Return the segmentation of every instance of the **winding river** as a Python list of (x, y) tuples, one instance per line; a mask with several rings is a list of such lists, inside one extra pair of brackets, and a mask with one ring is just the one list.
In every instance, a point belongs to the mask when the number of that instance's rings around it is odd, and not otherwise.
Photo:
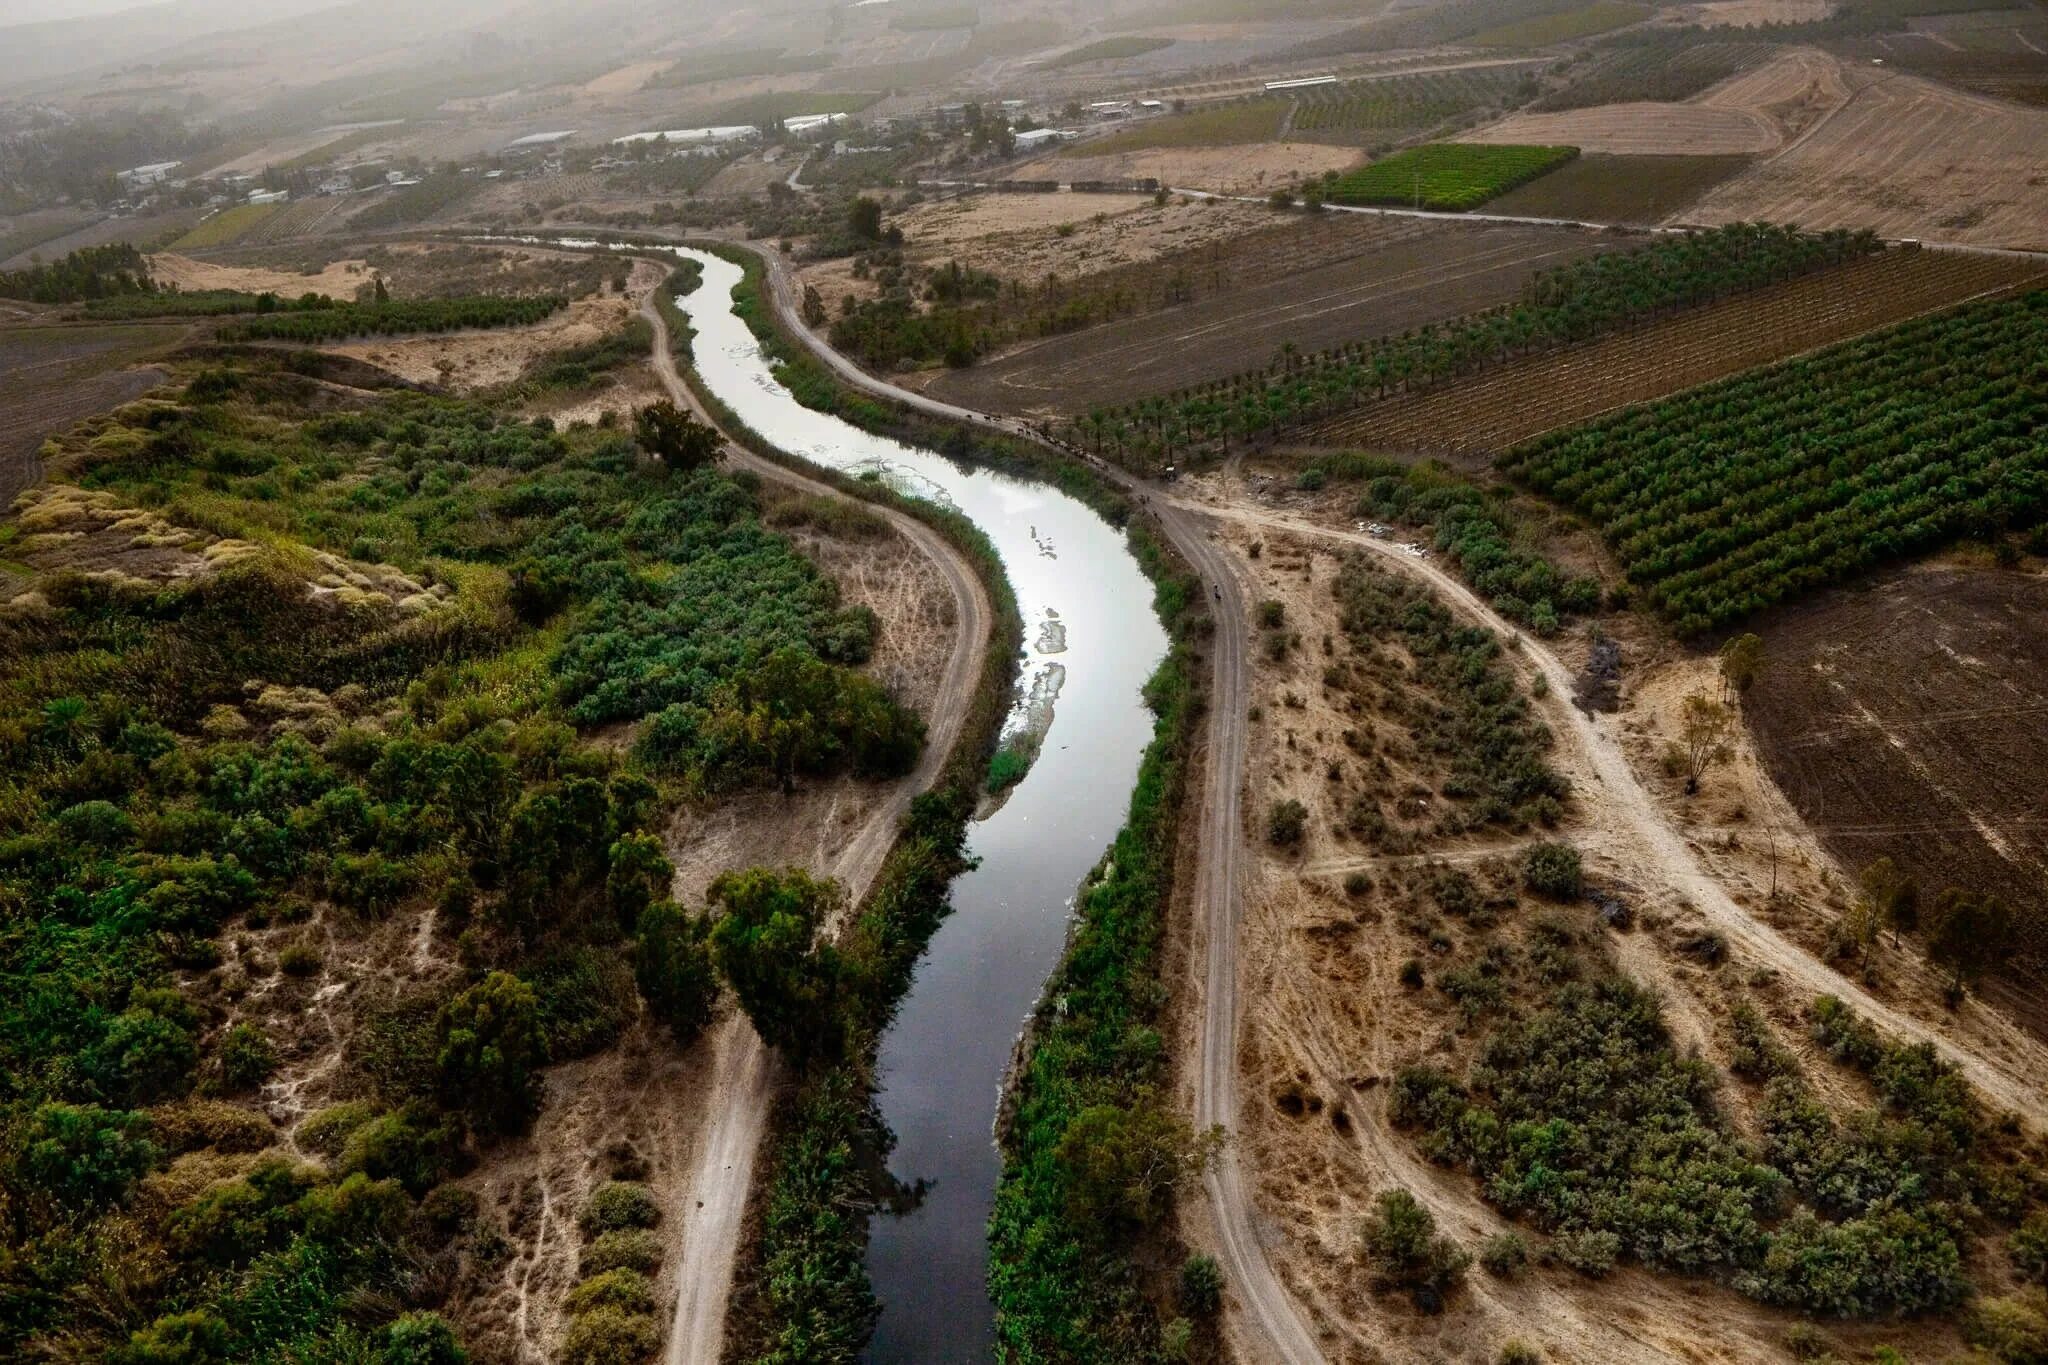
[[(881, 1051), (879, 1107), (898, 1140), (890, 1165), (899, 1178), (929, 1186), (914, 1212), (876, 1220), (867, 1264), (884, 1311), (868, 1356), (877, 1362), (985, 1359), (991, 1354), (993, 1317), (985, 1286), (985, 1230), (1000, 1166), (992, 1132), (1001, 1077), (1018, 1033), (1061, 953), (1076, 889), (1119, 829), (1152, 723), (1140, 692), (1168, 645), (1151, 607), (1152, 591), (1117, 531), (1084, 504), (1048, 486), (957, 464), (934, 452), (878, 437), (799, 405), (773, 374), (758, 342), (730, 306), (742, 269), (716, 255), (684, 251), (703, 266), (702, 286), (678, 302), (695, 329), (694, 364), (704, 383), (752, 429), (780, 449), (844, 472), (874, 472), (901, 490), (951, 505), (980, 525), (1000, 554), (1024, 620), (1023, 696), (1053, 707), (1039, 758), (999, 810), (971, 828), (970, 847), (979, 864), (954, 884), (952, 913), (937, 931)], [(1021, 701), (1010, 723), (1027, 723)]]

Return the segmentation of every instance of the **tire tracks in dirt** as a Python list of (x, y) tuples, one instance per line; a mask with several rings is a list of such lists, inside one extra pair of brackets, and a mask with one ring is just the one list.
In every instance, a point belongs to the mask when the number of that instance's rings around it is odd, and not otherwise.
[[(702, 1135), (684, 1200), (675, 1313), (664, 1359), (671, 1365), (716, 1362), (723, 1354), (725, 1321), (746, 1208), (781, 1066), (741, 1012), (733, 1008), (711, 1032), (714, 1111), (708, 1131)], [(847, 889), (846, 905), (858, 905), (881, 870), (912, 800), (935, 782), (959, 738), (979, 682), (994, 611), (976, 573), (961, 553), (929, 526), (891, 507), (869, 505), (932, 562), (953, 594), (956, 610), (954, 645), (928, 717), (925, 747), (915, 772), (900, 782), (838, 855), (829, 873)], [(650, 295), (640, 311), (653, 329), (652, 366), (669, 397), (715, 427), (719, 424), (682, 381), (671, 350), (668, 326)], [(731, 464), (809, 494), (846, 499), (842, 491), (732, 444), (725, 453)]]

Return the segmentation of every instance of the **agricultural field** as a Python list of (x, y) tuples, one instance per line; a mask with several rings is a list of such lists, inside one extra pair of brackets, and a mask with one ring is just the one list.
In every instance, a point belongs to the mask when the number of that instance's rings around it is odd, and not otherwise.
[(1890, 236), (2029, 249), (2048, 248), (2048, 176), (2042, 173), (2042, 147), (2048, 147), (2048, 108), (2031, 108), (1941, 86), (1914, 76), (1896, 74), (1861, 84), (1838, 111), (1808, 137), (1709, 194), (1691, 215), (1708, 224), (1766, 218), (1818, 227), (1845, 225), (1869, 228)]
[(1445, 0), (1441, 3), (1393, 8), (1357, 26), (1304, 42), (1289, 51), (1288, 56), (1308, 62), (1353, 54), (1428, 47), (1470, 39), (1478, 33), (1583, 10), (1585, 0)]
[(1969, 535), (2030, 527), (2048, 519), (2048, 451), (2037, 438), (2048, 419), (2048, 290), (1979, 302), (1519, 446), (1501, 460), (1511, 476), (1581, 512), (1601, 528), (1631, 581), (1687, 636), (1729, 625), (1806, 590)]
[(161, 370), (132, 367), (175, 342), (184, 329), (141, 326), (74, 326), (0, 326), (0, 513), (5, 511), (19, 492), (39, 476), (38, 452), (45, 439), (86, 418), (139, 396), (165, 378)]
[(1174, 39), (1142, 35), (1117, 35), (1078, 47), (1049, 58), (1039, 64), (1044, 70), (1055, 71), (1091, 62), (1125, 60), (1172, 47)]
[(203, 211), (196, 208), (178, 208), (131, 217), (107, 217), (98, 219), (58, 237), (47, 239), (0, 262), (0, 269), (17, 270), (29, 265), (31, 256), (38, 256), (47, 262), (86, 248), (125, 243), (147, 250), (158, 248), (181, 236), (201, 220)]
[(277, 312), (238, 322), (221, 330), (223, 341), (280, 340), (311, 346), (358, 337), (532, 326), (568, 305), (562, 297), (519, 297), (486, 295), (468, 298), (410, 300), (381, 303), (343, 303), (321, 308)]
[(1330, 203), (1405, 206), (1444, 211), (1471, 210), (1572, 160), (1579, 148), (1562, 145), (1485, 145), (1444, 142), (1410, 149), (1341, 176), (1326, 190)]
[(1512, 369), (1559, 348), (1568, 349), (1736, 294), (1757, 291), (1799, 276), (1828, 272), (1882, 250), (1870, 234), (1808, 234), (1764, 224), (1661, 236), (1635, 242), (1635, 249), (1559, 264), (1527, 274), (1502, 303), (1392, 336), (1356, 339), (1320, 352), (1286, 349), (1262, 366), (1182, 389), (1164, 398), (1087, 413), (1074, 430), (1093, 450), (1122, 459), (1165, 459), (1242, 439), (1258, 440), (1341, 412), (1335, 423), (1370, 422), (1391, 396), (1462, 387), (1468, 374)]
[(1753, 164), (1748, 156), (1623, 156), (1590, 152), (1555, 171), (1493, 200), (1488, 210), (1495, 213), (1572, 219), (1587, 222), (1653, 225), (1677, 216), (1715, 187)]
[(1058, 154), (1063, 158), (1094, 157), (1162, 148), (1201, 147), (1272, 141), (1279, 135), (1289, 109), (1283, 101), (1263, 96), (1245, 100), (1228, 102), (1182, 114), (1154, 118), (1104, 136), (1062, 146)]
[(1500, 64), (1450, 71), (1382, 77), (1305, 90), (1296, 98), (1289, 128), (1291, 135), (1359, 141), (1378, 140), (1431, 129), (1453, 119), (1512, 106), (1534, 88), (1526, 83), (1537, 68), (1521, 64)]
[(2039, 853), (2048, 817), (2040, 776), (2048, 762), (2048, 576), (1978, 563), (1938, 562), (1893, 569), (1852, 587), (1831, 589), (1758, 621), (1768, 664), (1743, 707), (1774, 779), (1841, 866), (1857, 870), (1885, 856), (1918, 881), (1926, 898), (1951, 885), (1996, 894), (2021, 913), (2021, 979), (1994, 990), (1994, 998), (2018, 1004), (2037, 1029), (2048, 1023), (2048, 890)]
[(2042, 277), (2040, 266), (2024, 261), (1897, 250), (1576, 347), (1523, 358), (1434, 391), (1366, 406), (1309, 427), (1297, 438), (1307, 445), (1436, 454), (1466, 465), (1481, 464), (1519, 442), (1634, 404), (1648, 402), (1831, 344), (1988, 292), (2007, 290)]
[(1758, 42), (1704, 40), (1693, 34), (1647, 30), (1598, 45), (1591, 56), (1569, 65), (1567, 84), (1532, 101), (1531, 110), (1559, 111), (1630, 102), (1676, 102), (1686, 100), (1777, 54), (1775, 48)]
[(282, 204), (243, 204), (224, 209), (208, 217), (170, 244), (173, 251), (189, 251), (232, 245), (280, 211)]
[(1466, 40), (1477, 47), (1538, 48), (1592, 37), (1641, 22), (1651, 16), (1652, 11), (1647, 7), (1618, 0), (1600, 0), (1582, 8), (1513, 22), (1480, 31)]
[[(1588, 233), (1495, 225), (1451, 225), (1329, 213), (1290, 222), (1099, 278), (1076, 279), (1075, 292), (1126, 291), (1133, 302), (1167, 306), (1162, 290), (1182, 281), (1185, 302), (1028, 342), (965, 369), (936, 373), (927, 390), (936, 398), (1006, 412), (1075, 416), (1092, 408), (1214, 380), (1241, 370), (1249, 360), (1267, 364), (1289, 344), (1304, 353), (1504, 303), (1518, 297), (1531, 274), (1622, 245)], [(1154, 293), (1137, 295), (1140, 281)]]

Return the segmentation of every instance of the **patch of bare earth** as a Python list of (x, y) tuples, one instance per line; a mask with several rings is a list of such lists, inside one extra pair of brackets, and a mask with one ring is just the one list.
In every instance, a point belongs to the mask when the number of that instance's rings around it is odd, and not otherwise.
[(150, 273), (159, 286), (174, 286), (182, 291), (233, 290), (254, 293), (272, 292), (291, 299), (310, 293), (341, 300), (354, 300), (358, 290), (370, 284), (373, 272), (363, 259), (338, 260), (327, 263), (315, 273), (293, 273), (256, 266), (238, 266), (204, 262), (179, 254), (161, 253), (148, 258)]
[(1012, 179), (1056, 178), (1068, 182), (1086, 180), (1106, 181), (1155, 179), (1166, 186), (1219, 192), (1257, 194), (1359, 163), (1359, 150), (1310, 142), (1277, 141), (1214, 147), (1154, 148), (1098, 155), (1070, 154), (1051, 160), (1030, 163), (1013, 172)]
[(2000, 895), (2023, 922), (2019, 973), (1988, 986), (1989, 996), (2040, 1032), (2048, 1026), (2048, 860), (2048, 803), (2038, 779), (2048, 760), (2048, 577), (1952, 560), (1900, 569), (1772, 615), (1761, 628), (1770, 664), (1744, 707), (1773, 777), (1840, 866), (1851, 871), (1888, 856), (1917, 879), (1928, 897), (1950, 885)]
[(2042, 148), (2048, 145), (2048, 111), (1952, 88), (1906, 74), (1857, 72), (1850, 100), (1778, 155), (1718, 187), (1687, 215), (1703, 223), (1759, 220), (1798, 223), (1808, 228), (1862, 227), (1892, 236), (2031, 249), (2048, 248), (2048, 176), (2042, 175)]

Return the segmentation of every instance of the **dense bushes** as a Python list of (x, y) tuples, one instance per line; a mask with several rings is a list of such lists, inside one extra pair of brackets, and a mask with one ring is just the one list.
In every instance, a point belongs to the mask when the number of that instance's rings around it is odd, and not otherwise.
[[(1723, 1274), (1750, 1297), (1815, 1313), (1860, 1317), (1951, 1308), (1970, 1291), (1962, 1266), (1968, 1222), (1986, 1207), (2010, 1206), (2014, 1196), (1984, 1165), (1977, 1121), (1961, 1079), (1926, 1048), (1882, 1044), (1853, 1054), (1871, 1075), (1885, 1106), (1839, 1121), (1810, 1094), (1787, 1055), (1766, 1091), (1760, 1113), (1761, 1141), (1754, 1150), (1728, 1132), (1720, 1117), (1711, 1069), (1674, 1051), (1652, 996), (1622, 978), (1564, 985), (1544, 1009), (1506, 1021), (1487, 1039), (1462, 1086), (1434, 1067), (1410, 1067), (1396, 1078), (1389, 1115), (1416, 1133), (1431, 1158), (1472, 1169), (1490, 1202), (1554, 1235), (1552, 1250), (1566, 1263), (1596, 1275), (1623, 1257), (1656, 1268)], [(1832, 1001), (1816, 1009), (1819, 1029), (1860, 1037), (1864, 1028)]]
[(155, 288), (142, 253), (131, 244), (119, 243), (74, 251), (59, 260), (11, 272), (0, 272), (0, 297), (52, 304), (152, 294)]

